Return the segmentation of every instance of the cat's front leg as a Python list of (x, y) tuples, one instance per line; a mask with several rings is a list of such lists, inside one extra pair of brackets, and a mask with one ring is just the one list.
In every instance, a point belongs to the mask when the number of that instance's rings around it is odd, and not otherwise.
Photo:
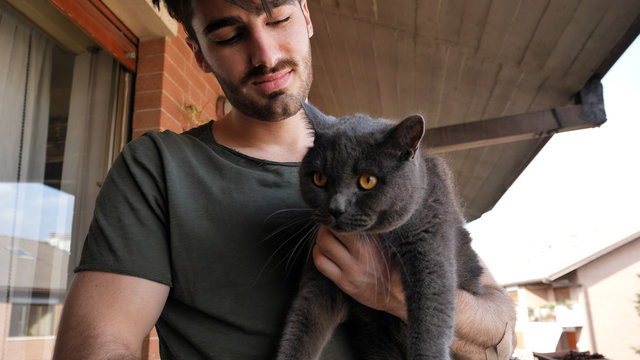
[(420, 234), (425, 238), (415, 242), (400, 253), (403, 269), (403, 283), (407, 308), (409, 335), (408, 340), (410, 359), (415, 360), (420, 359), (447, 360), (451, 358), (449, 346), (453, 338), (455, 315), (455, 292), (456, 280), (454, 259), (451, 255), (453, 251), (442, 251), (445, 249), (434, 249), (433, 245), (436, 240), (425, 234)]
[(324, 346), (337, 326), (345, 320), (349, 310), (348, 298), (329, 280), (311, 266), (306, 271), (300, 284), (300, 288), (288, 313), (277, 356), (277, 360), (313, 360), (318, 359)]

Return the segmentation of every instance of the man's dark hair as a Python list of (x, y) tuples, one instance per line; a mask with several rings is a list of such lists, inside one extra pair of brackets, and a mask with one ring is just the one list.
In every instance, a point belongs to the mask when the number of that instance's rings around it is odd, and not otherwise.
[(197, 38), (194, 30), (192, 26), (193, 12), (191, 0), (152, 0), (152, 2), (158, 9), (160, 6), (160, 1), (164, 1), (170, 15), (177, 21), (182, 24), (187, 34), (192, 40), (197, 41)]
[[(197, 42), (197, 38), (192, 25), (193, 13), (192, 0), (152, 0), (152, 2), (158, 9), (160, 5), (160, 1), (163, 1), (166, 5), (170, 15), (183, 25), (188, 36), (193, 40)], [(271, 9), (280, 5), (283, 3), (289, 2), (292, 0), (260, 0), (263, 9), (267, 16), (271, 17)], [(223, 0), (227, 2), (245, 9), (255, 8), (257, 2), (253, 0)]]

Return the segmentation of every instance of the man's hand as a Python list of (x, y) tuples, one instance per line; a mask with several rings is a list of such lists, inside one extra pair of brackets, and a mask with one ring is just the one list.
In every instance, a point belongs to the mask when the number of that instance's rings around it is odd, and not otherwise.
[[(342, 235), (336, 234), (326, 227), (320, 227), (313, 252), (314, 264), (319, 271), (332, 281), (343, 291), (357, 301), (369, 307), (388, 312), (407, 322), (406, 304), (401, 280), (399, 267), (388, 259), (383, 258), (377, 245), (370, 239), (364, 239), (357, 235)], [(451, 347), (456, 357), (468, 359), (509, 359), (515, 347), (515, 310), (510, 299), (502, 288), (494, 279), (483, 262), (484, 272), (480, 280), (485, 288), (485, 293), (477, 296), (462, 290), (456, 291), (456, 313), (455, 336)]]
[(384, 259), (379, 248), (374, 239), (368, 239), (358, 235), (340, 235), (333, 233), (328, 227), (320, 227), (313, 253), (314, 264), (319, 271), (333, 282), (343, 291), (357, 301), (369, 307), (387, 312), (407, 321), (406, 307), (404, 294), (398, 266), (388, 259)]

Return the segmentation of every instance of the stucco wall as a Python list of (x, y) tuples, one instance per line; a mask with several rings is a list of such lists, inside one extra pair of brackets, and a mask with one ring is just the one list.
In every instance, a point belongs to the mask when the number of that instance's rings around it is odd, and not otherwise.
[(611, 359), (622, 360), (640, 358), (631, 347), (640, 347), (640, 319), (635, 308), (636, 294), (640, 292), (640, 238), (639, 238), (581, 267), (577, 272), (577, 281), (583, 285), (580, 301), (584, 304), (586, 323), (578, 343), (581, 350), (588, 350), (601, 353)]

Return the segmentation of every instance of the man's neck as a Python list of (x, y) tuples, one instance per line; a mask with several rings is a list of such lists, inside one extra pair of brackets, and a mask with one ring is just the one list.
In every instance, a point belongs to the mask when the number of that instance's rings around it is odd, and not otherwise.
[(279, 162), (299, 162), (306, 153), (307, 149), (312, 145), (313, 139), (302, 111), (290, 118), (276, 122), (270, 122), (255, 119), (233, 111), (222, 119), (213, 124), (213, 130), (216, 141), (220, 144), (252, 157)]

